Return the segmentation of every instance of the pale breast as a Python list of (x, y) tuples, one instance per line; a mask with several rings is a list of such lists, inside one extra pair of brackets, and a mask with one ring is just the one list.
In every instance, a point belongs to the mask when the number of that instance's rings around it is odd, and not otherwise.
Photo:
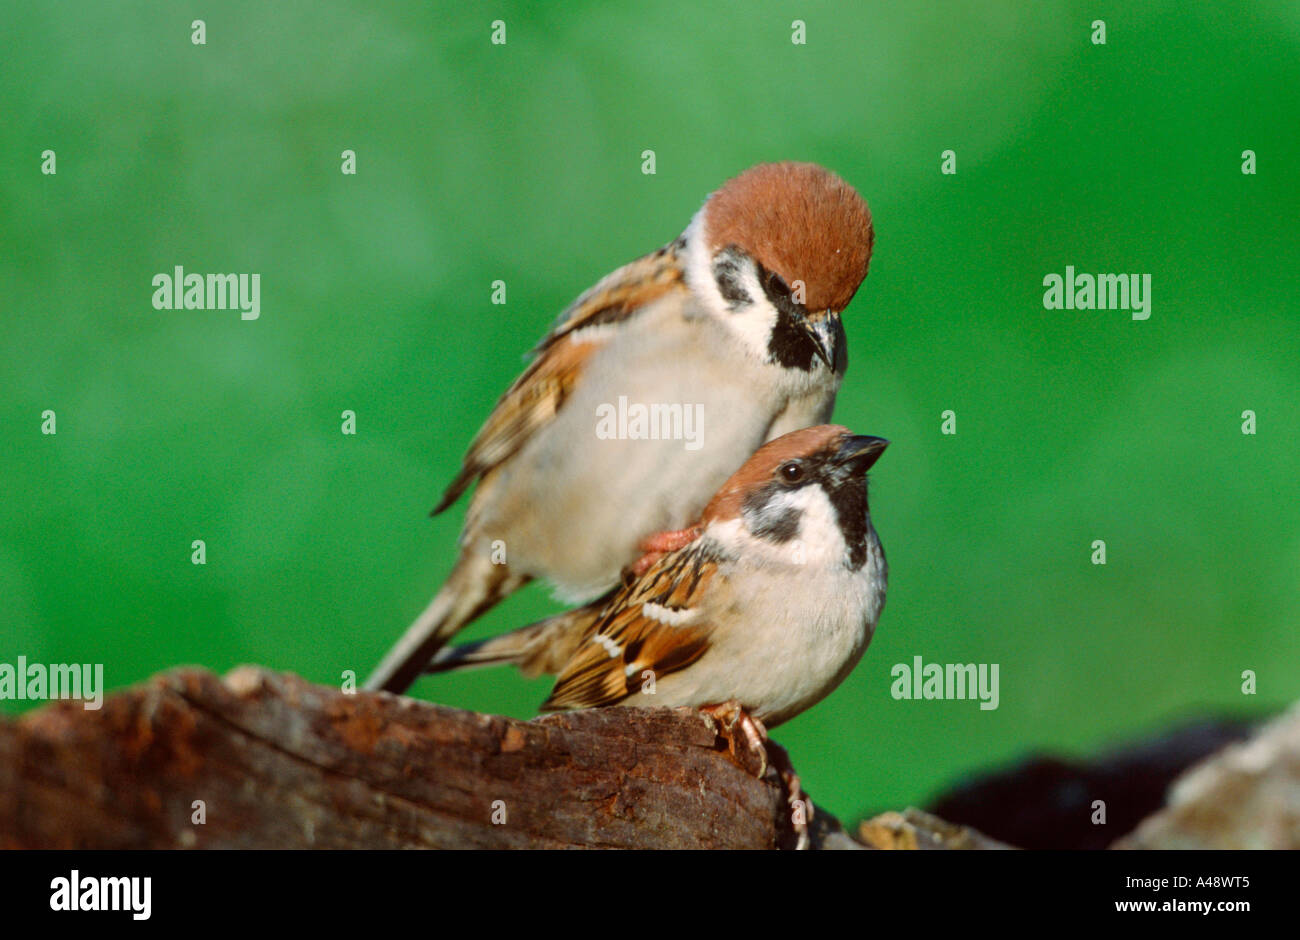
[(496, 488), (504, 497), (483, 518), (483, 535), (504, 540), (510, 565), (553, 581), (565, 601), (587, 600), (615, 583), (621, 568), (636, 558), (639, 540), (656, 531), (681, 528), (693, 522), (715, 491), (768, 438), (771, 425), (788, 406), (785, 390), (772, 382), (763, 365), (755, 362), (706, 322), (687, 322), (667, 304), (640, 317), (593, 355), (578, 387), (544, 434), (537, 435), (503, 467)]
[(629, 705), (701, 706), (736, 699), (771, 728), (817, 703), (836, 688), (857, 664), (869, 644), (884, 603), (887, 575), (883, 553), (873, 530), (866, 564), (858, 572), (835, 566), (815, 575), (808, 570), (770, 568), (734, 580), (748, 588), (735, 599), (738, 629), (714, 634), (709, 651), (687, 669), (658, 679), (654, 695), (639, 694), (624, 702)]

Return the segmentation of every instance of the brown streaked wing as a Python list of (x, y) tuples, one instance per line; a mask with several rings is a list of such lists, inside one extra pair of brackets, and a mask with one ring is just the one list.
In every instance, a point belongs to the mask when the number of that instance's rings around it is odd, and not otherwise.
[[(595, 621), (572, 659), (566, 664), (542, 710), (594, 707), (614, 704), (641, 688), (643, 671), (651, 670), (658, 678), (692, 664), (707, 650), (711, 626), (701, 606), (717, 573), (717, 558), (701, 539), (662, 557), (638, 580), (620, 590)], [(674, 611), (701, 610), (694, 620), (676, 627), (644, 613), (647, 602)]]
[(574, 335), (584, 328), (625, 321), (653, 301), (684, 285), (677, 253), (681, 240), (617, 269), (583, 294), (562, 314), (550, 332), (533, 350), (537, 357), (502, 396), (469, 447), (460, 471), (449, 485), (432, 515), (445, 511), (471, 485), (516, 452), (536, 432), (550, 423), (569, 397), (588, 357), (606, 341), (596, 332), (579, 339)]

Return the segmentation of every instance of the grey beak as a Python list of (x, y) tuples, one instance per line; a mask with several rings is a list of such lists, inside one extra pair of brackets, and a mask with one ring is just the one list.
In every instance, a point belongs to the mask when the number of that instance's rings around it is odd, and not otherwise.
[(836, 464), (850, 468), (853, 473), (864, 474), (874, 465), (890, 442), (880, 437), (855, 435), (846, 437), (842, 442), (834, 458)]
[(832, 320), (833, 316), (829, 310), (817, 318), (807, 317), (802, 317), (799, 321), (801, 327), (812, 343), (816, 354), (829, 369), (834, 369), (834, 336)]

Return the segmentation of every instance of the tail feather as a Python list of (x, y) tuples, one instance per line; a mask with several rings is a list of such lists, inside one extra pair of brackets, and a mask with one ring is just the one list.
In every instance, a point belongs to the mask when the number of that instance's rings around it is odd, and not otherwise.
[(484, 554), (469, 553), (462, 555), (443, 587), (395, 645), (389, 650), (363, 686), (366, 690), (402, 693), (416, 680), (433, 657), (459, 629), (525, 583), (527, 577), (511, 574), (505, 565), (494, 565)]
[(573, 656), (599, 611), (599, 605), (588, 605), (482, 641), (441, 649), (426, 669), (425, 673), (437, 673), (496, 664), (514, 664), (527, 677), (558, 673)]

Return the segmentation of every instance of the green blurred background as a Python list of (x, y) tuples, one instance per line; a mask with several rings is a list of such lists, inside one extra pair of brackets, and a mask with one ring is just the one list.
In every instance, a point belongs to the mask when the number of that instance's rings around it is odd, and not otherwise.
[[(873, 475), (873, 513), (892, 565), (889, 603), (866, 659), (833, 697), (778, 731), (815, 799), (842, 817), (921, 801), (966, 773), (1043, 748), (1078, 755), (1202, 711), (1259, 713), (1300, 697), (1300, 506), (1296, 499), (1300, 334), (1297, 150), (1300, 133), (1300, 5), (1179, 3), (827, 3), (443, 4), (381, 2), (7, 5), (0, 47), (0, 286), (4, 302), (0, 549), (0, 661), (102, 662), (112, 689), (184, 662), (220, 670), (251, 661), (336, 684), (345, 668), (364, 675), (436, 589), (451, 562), (463, 508), (426, 518), (472, 435), (558, 311), (600, 275), (676, 236), (711, 188), (759, 160), (821, 161), (858, 186), (875, 213), (877, 244), (869, 278), (845, 317), (851, 364), (835, 420), (894, 441)], [(244, 323), (236, 312), (153, 310), (151, 277), (173, 268), (262, 274), (262, 318)], [(1043, 310), (1043, 277), (1070, 264), (1081, 271), (1151, 273), (1152, 318), (1136, 323), (1124, 312)], [(893, 701), (889, 669), (912, 659), (1001, 664), (1001, 704)], [(447, 704), (528, 717), (547, 687), (500, 669), (423, 681), (416, 693)], [(468, 638), (501, 631), (559, 608), (534, 585), (474, 624)], [(508, 282), (508, 306), (490, 305), (490, 282)], [(940, 175), (940, 152), (956, 150), (958, 175)], [(1242, 670), (1258, 672), (1259, 695), (1242, 696)], [(207, 46), (190, 44), (193, 18), (206, 19)], [(1108, 565), (1090, 564), (1092, 540), (1107, 541)], [(42, 150), (57, 151), (57, 176), (40, 174)], [(340, 174), (342, 150), (356, 150), (358, 175)], [(358, 435), (340, 434), (342, 410), (356, 410)], [(207, 542), (208, 565), (191, 565), (190, 542)], [(39, 433), (44, 409), (57, 412), (58, 436)], [(495, 18), (507, 21), (507, 45), (488, 43)], [(957, 436), (939, 434), (944, 409), (957, 412)], [(793, 18), (807, 22), (807, 46), (790, 43)], [(657, 151), (657, 175), (641, 174), (642, 150)], [(1244, 149), (1258, 153), (1258, 175), (1241, 174)], [(1244, 409), (1258, 413), (1258, 435), (1241, 434)], [(1107, 45), (1090, 43), (1095, 18), (1107, 21)]]

